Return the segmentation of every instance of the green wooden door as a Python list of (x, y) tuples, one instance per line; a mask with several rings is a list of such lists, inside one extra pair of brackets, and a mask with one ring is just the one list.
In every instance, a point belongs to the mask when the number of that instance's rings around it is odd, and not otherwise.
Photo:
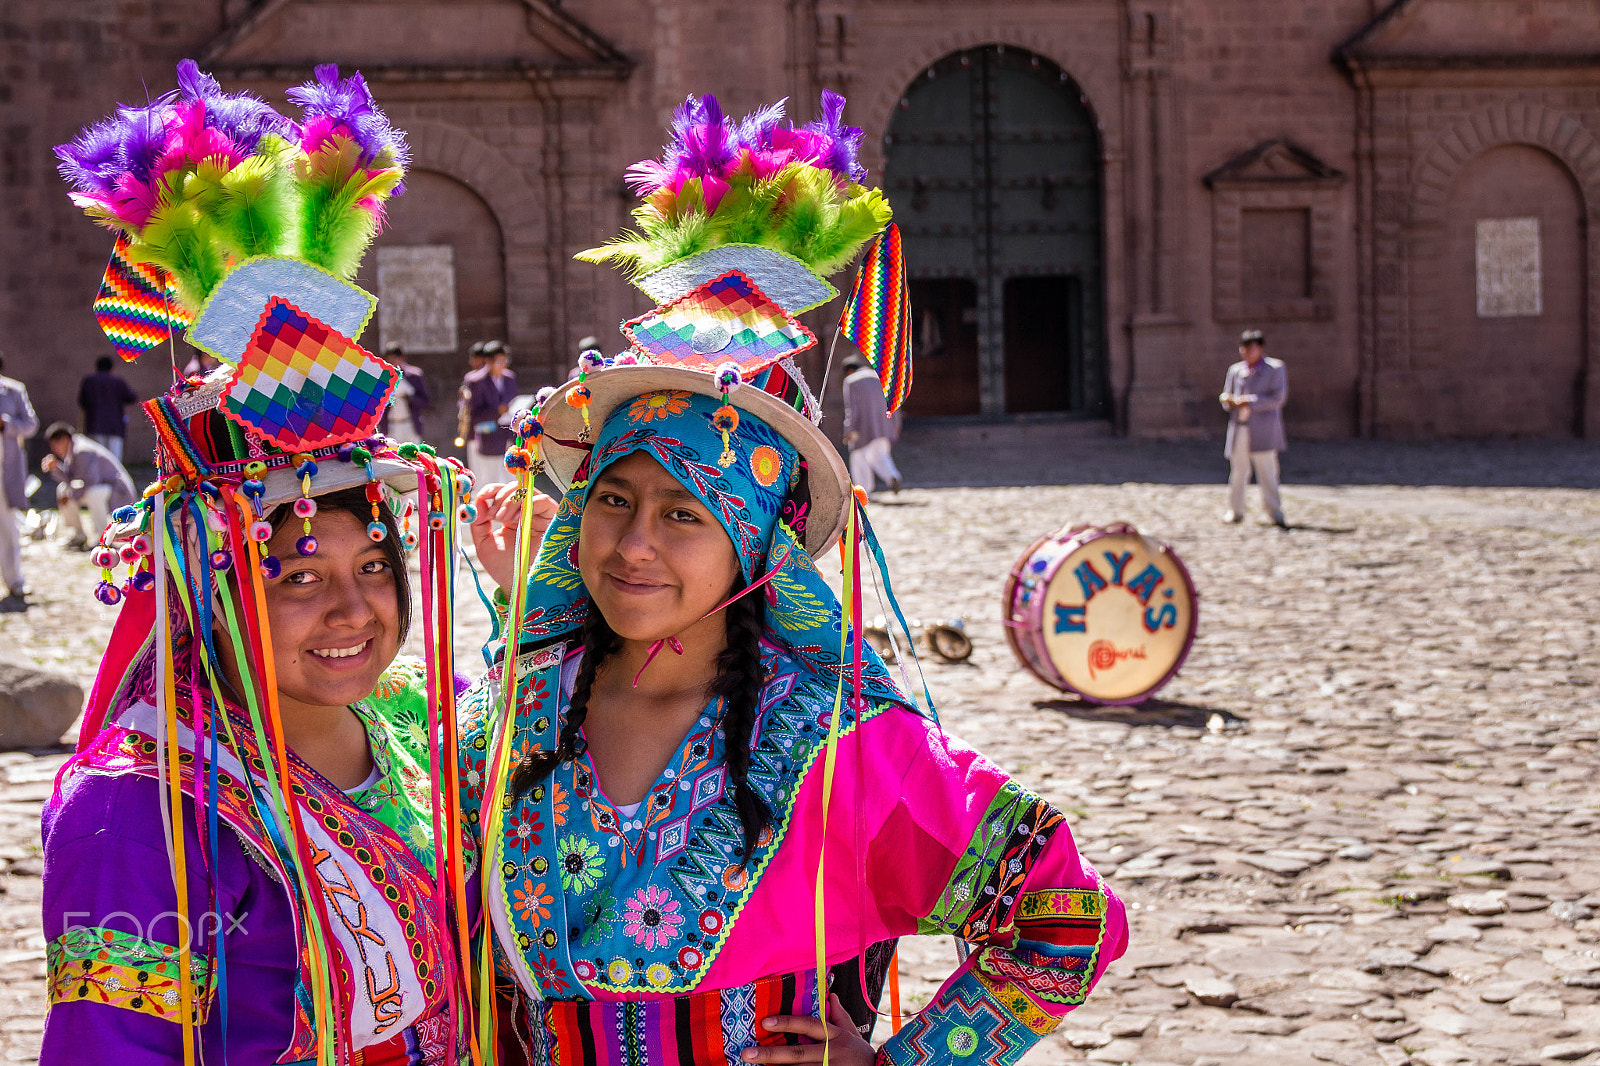
[(1107, 417), (1099, 148), (1094, 122), (1078, 86), (1053, 63), (1023, 51), (990, 45), (948, 56), (920, 75), (903, 96), (886, 135), (886, 186), (905, 237), (913, 306), (916, 376), (907, 411), (913, 415), (1048, 412)]

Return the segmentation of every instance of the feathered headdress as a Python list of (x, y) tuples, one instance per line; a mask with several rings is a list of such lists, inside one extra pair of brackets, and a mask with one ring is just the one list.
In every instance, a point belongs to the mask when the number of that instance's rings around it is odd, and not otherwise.
[(714, 96), (690, 97), (675, 112), (672, 137), (660, 158), (640, 161), (626, 171), (626, 180), (643, 201), (632, 211), (639, 230), (579, 254), (579, 260), (598, 263), (616, 260), (637, 276), (724, 244), (758, 245), (792, 256), (823, 277), (844, 267), (888, 222), (892, 212), (880, 191), (860, 185), (866, 173), (857, 160), (862, 130), (841, 123), (845, 98), (825, 90), (821, 103), (822, 117), (797, 128), (783, 123), (783, 101), (759, 110), (736, 122), (727, 119)]
[(141, 107), (126, 106), (55, 150), (75, 201), (91, 218), (127, 237), (126, 255), (132, 262), (152, 264), (170, 275), (177, 298), (190, 315), (199, 310), (233, 264), (262, 254), (299, 258), (342, 278), (352, 277), (368, 244), (382, 226), (384, 200), (399, 191), (409, 153), (403, 135), (384, 118), (359, 74), (340, 80), (336, 65), (317, 66), (314, 80), (288, 93), (304, 112), (297, 123), (250, 94), (228, 94), (190, 59), (178, 64), (178, 88)]

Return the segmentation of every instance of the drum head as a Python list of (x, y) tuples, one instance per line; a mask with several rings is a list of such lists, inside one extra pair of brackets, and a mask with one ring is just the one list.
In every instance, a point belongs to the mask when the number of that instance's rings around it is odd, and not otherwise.
[(1183, 662), (1195, 633), (1196, 603), (1190, 578), (1179, 559), (1161, 543), (1133, 532), (1117, 532), (1089, 538), (1077, 545), (1058, 566), (1046, 592), (1043, 627), (1046, 654), (1073, 691), (1101, 703), (1137, 703), (1167, 681)]

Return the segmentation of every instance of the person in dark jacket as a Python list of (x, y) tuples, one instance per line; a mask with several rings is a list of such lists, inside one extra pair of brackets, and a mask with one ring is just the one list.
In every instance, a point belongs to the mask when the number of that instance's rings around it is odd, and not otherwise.
[(508, 368), (509, 354), (503, 342), (495, 340), (486, 343), (481, 351), (486, 361), (482, 368), (470, 372), (463, 381), (463, 390), (468, 393), (468, 420), (473, 434), (468, 450), (469, 465), (479, 486), (508, 481), (509, 475), (504, 463), (504, 452), (511, 440), (510, 431), (500, 423), (500, 418), (507, 413), (518, 391), (516, 375)]
[(83, 413), (85, 434), (101, 445), (120, 463), (123, 459), (127, 423), (124, 410), (127, 405), (138, 402), (138, 398), (124, 379), (113, 372), (113, 359), (103, 356), (96, 360), (96, 371), (82, 379), (78, 396), (78, 405)]
[(409, 363), (403, 348), (399, 343), (391, 343), (385, 347), (384, 358), (401, 372), (380, 425), (383, 434), (398, 441), (424, 442), (424, 416), (433, 406), (423, 370)]

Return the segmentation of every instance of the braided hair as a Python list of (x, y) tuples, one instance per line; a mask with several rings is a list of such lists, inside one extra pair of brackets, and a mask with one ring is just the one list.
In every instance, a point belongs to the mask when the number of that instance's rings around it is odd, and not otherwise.
[(750, 740), (758, 712), (760, 694), (763, 684), (760, 641), (764, 628), (765, 600), (759, 591), (741, 596), (726, 608), (727, 643), (717, 660), (719, 672), (711, 684), (712, 693), (724, 699), (723, 725), (728, 779), (743, 831), (746, 863), (753, 852), (762, 829), (768, 826), (771, 812), (764, 801), (746, 781), (750, 760)]
[[(739, 597), (726, 608), (727, 645), (717, 658), (718, 673), (707, 688), (710, 694), (724, 699), (723, 725), (728, 779), (743, 832), (745, 862), (756, 847), (761, 831), (770, 824), (770, 809), (747, 781), (750, 758), (750, 739), (755, 725), (763, 679), (760, 642), (764, 627), (765, 602), (759, 592)], [(554, 750), (529, 752), (510, 775), (510, 794), (514, 802), (522, 799), (536, 784), (550, 775), (558, 764), (578, 757), (584, 750), (579, 734), (586, 717), (593, 683), (602, 662), (621, 648), (621, 640), (592, 603), (582, 628), (583, 654), (566, 717)]]
[(559, 763), (572, 760), (585, 750), (579, 734), (586, 718), (593, 682), (603, 661), (621, 647), (621, 640), (606, 622), (601, 612), (591, 604), (582, 628), (583, 654), (566, 717), (554, 751), (530, 751), (521, 761), (510, 777), (510, 793), (513, 801), (518, 801), (540, 781), (551, 774)]

